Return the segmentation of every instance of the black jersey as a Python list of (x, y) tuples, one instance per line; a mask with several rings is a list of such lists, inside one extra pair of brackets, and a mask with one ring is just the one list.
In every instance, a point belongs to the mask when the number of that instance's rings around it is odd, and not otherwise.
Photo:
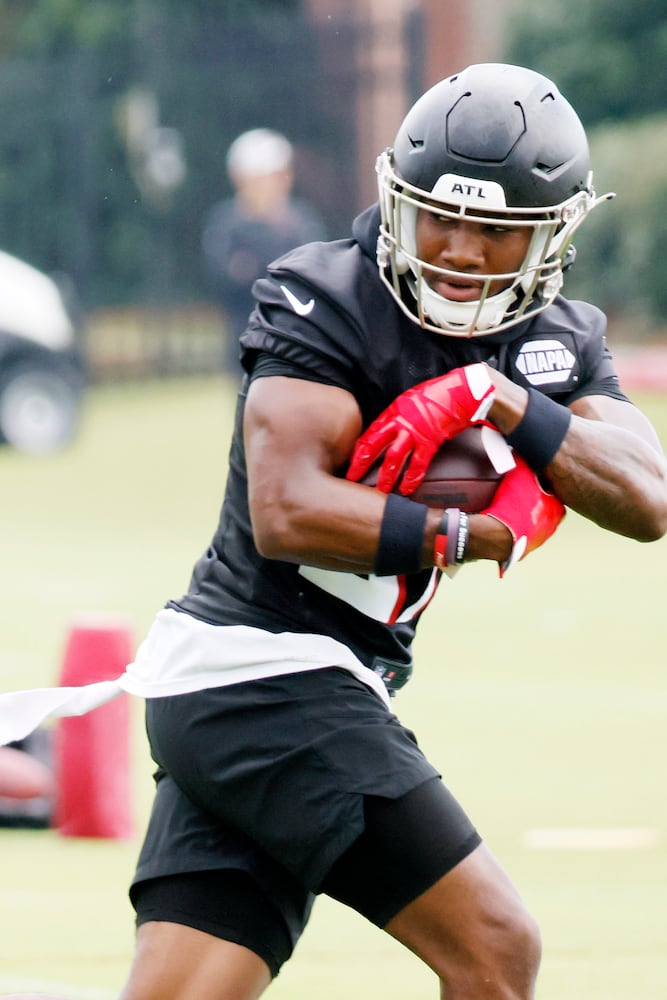
[[(533, 386), (565, 405), (584, 395), (602, 394), (624, 399), (605, 340), (605, 316), (592, 305), (559, 298), (537, 317), (500, 334), (461, 340), (423, 330), (403, 314), (380, 280), (374, 258), (380, 216), (376, 206), (355, 219), (352, 239), (302, 246), (276, 261), (254, 287), (256, 306), (241, 342), (247, 381), (274, 373), (336, 385), (355, 395), (366, 426), (404, 390), (462, 365), (484, 361), (524, 387)], [(170, 606), (216, 624), (243, 624), (277, 632), (315, 633), (330, 636), (347, 645), (365, 665), (375, 668), (384, 659), (409, 671), (411, 644), (418, 618), (435, 591), (440, 573), (429, 569), (401, 577), (374, 577), (316, 569), (261, 557), (254, 545), (249, 516), (242, 430), (245, 390), (241, 388), (231, 449), (228, 478), (219, 524), (209, 549), (196, 564), (188, 593)]]

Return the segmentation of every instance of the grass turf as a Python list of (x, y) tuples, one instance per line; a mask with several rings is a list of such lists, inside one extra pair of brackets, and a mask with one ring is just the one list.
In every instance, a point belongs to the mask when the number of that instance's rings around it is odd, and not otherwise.
[[(664, 589), (665, 541), (646, 546), (611, 536), (570, 513), (556, 539), (500, 581), (490, 564), (466, 567), (452, 584), (446, 581), (421, 624), (415, 677), (395, 703), (514, 879), (544, 929), (545, 954), (539, 1000), (651, 1000), (667, 994), (667, 804), (661, 784), (667, 740)], [(224, 482), (234, 392), (221, 378), (102, 387), (91, 392), (80, 439), (62, 454), (36, 459), (1, 450), (3, 618), (0, 683), (2, 690), (56, 683), (68, 630), (79, 614), (102, 611), (124, 615), (138, 642), (165, 599), (184, 590), (193, 562), (209, 541)], [(141, 732), (141, 705), (133, 705), (136, 836), (128, 843), (66, 839), (54, 831), (0, 831), (0, 992), (52, 990), (91, 1000), (112, 998), (123, 981), (132, 954), (132, 915), (125, 893), (150, 800), (150, 767)], [(423, 1000), (437, 995), (433, 976), (396, 943), (331, 901), (322, 898), (293, 960), (270, 991), (275, 1000), (329, 1000), (341, 996)], [(525, 836), (532, 830), (572, 828), (652, 830), (655, 840), (643, 847), (530, 848)], [(667, 401), (656, 395), (639, 399), (667, 442)]]

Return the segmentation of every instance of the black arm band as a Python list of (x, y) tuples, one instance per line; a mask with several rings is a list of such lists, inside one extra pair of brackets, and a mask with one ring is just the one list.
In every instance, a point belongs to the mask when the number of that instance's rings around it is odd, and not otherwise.
[(405, 497), (391, 493), (387, 496), (382, 522), (379, 542), (375, 562), (375, 574), (379, 576), (399, 575), (419, 571), (422, 567), (422, 554), (428, 508)]
[(570, 410), (537, 390), (529, 387), (527, 408), (521, 421), (511, 433), (505, 436), (507, 441), (535, 472), (541, 472), (553, 459), (568, 431), (572, 415)]

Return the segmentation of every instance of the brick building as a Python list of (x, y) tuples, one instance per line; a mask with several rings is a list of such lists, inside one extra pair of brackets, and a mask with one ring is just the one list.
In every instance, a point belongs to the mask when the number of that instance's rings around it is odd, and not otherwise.
[(322, 49), (323, 71), (331, 80), (331, 103), (340, 102), (340, 114), (350, 114), (356, 152), (356, 181), (357, 207), (362, 207), (376, 197), (372, 166), (377, 153), (390, 143), (406, 110), (419, 93), (440, 79), (471, 63), (501, 58), (504, 26), (511, 10), (521, 0), (304, 0), (310, 18), (316, 26)]

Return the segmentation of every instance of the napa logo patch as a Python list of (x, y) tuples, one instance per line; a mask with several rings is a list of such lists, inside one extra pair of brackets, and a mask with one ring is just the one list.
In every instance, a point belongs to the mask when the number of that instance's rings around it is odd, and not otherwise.
[(516, 368), (532, 386), (542, 386), (552, 384), (562, 385), (571, 379), (576, 381), (577, 377), (574, 373), (577, 363), (577, 359), (570, 349), (561, 341), (553, 339), (543, 339), (525, 342), (521, 347), (515, 361)]

